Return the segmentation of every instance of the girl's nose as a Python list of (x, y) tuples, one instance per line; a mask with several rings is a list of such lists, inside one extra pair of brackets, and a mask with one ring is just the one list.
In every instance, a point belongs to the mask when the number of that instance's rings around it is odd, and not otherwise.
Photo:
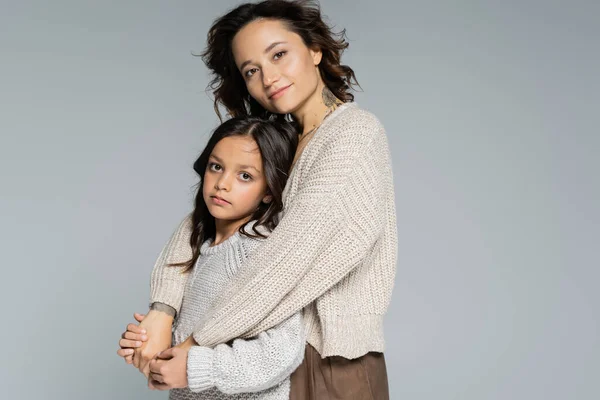
[(230, 187), (230, 185), (229, 180), (227, 175), (223, 175), (222, 177), (215, 182), (215, 188), (216, 190), (220, 190), (229, 191)]

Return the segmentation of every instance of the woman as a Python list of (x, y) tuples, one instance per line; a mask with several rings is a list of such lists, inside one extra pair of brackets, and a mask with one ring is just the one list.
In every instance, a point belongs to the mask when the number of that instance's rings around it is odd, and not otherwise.
[[(318, 6), (308, 2), (268, 0), (257, 4), (243, 4), (217, 20), (210, 29), (204, 59), (214, 75), (215, 110), (222, 104), (231, 116), (256, 116), (264, 118), (291, 118), (301, 130), (298, 149), (284, 194), (284, 210), (278, 226), (258, 250), (251, 255), (231, 288), (218, 299), (182, 347), (187, 350), (191, 345), (214, 346), (239, 337), (248, 338), (279, 324), (299, 310), (303, 310), (307, 339), (304, 361), (291, 377), (291, 399), (389, 398), (384, 357), (383, 321), (390, 299), (394, 280), (397, 251), (396, 223), (392, 172), (388, 144), (383, 127), (375, 117), (354, 104), (350, 90), (356, 76), (351, 68), (340, 63), (341, 52), (348, 46), (343, 37), (337, 38), (322, 20)], [(168, 265), (190, 259), (189, 224), (182, 223), (162, 252), (153, 271), (151, 290), (152, 309), (138, 327), (131, 323), (121, 342), (120, 356), (131, 356), (131, 347), (140, 347), (138, 342), (147, 340), (143, 348), (136, 350), (134, 361), (141, 370), (151, 371), (152, 384), (162, 389), (171, 388), (166, 377), (177, 365), (186, 367), (182, 359), (148, 363), (154, 354), (170, 346), (172, 315), (179, 309), (186, 277), (179, 268)]]

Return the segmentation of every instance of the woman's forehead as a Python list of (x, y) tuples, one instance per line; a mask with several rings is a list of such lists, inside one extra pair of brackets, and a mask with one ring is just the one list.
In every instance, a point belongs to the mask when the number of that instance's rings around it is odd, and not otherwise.
[(264, 19), (260, 19), (252, 22), (243, 27), (234, 37), (232, 43), (232, 50), (238, 66), (248, 58), (257, 57), (268, 51), (270, 46), (274, 43), (284, 43), (297, 44), (302, 42), (300, 36), (289, 30), (283, 22), (278, 20)]

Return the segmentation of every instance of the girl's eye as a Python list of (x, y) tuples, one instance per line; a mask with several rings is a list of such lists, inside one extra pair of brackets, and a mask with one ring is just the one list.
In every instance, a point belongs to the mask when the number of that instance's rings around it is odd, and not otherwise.
[(245, 76), (248, 78), (252, 76), (253, 74), (257, 72), (257, 68), (252, 68), (250, 69), (245, 72)]
[(209, 170), (217, 172), (221, 170), (221, 166), (219, 164), (213, 163), (209, 163)]
[(273, 58), (277, 60), (278, 59), (282, 57), (286, 52), (287, 51), (282, 51), (275, 53)]
[(250, 174), (246, 173), (241, 173), (240, 176), (243, 181), (249, 181), (253, 178), (252, 177)]

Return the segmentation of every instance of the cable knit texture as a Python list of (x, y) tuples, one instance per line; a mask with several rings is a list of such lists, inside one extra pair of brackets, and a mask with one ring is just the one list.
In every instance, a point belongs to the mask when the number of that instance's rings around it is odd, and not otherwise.
[[(383, 318), (389, 304), (395, 275), (397, 255), (397, 234), (392, 171), (388, 142), (383, 126), (372, 114), (359, 108), (355, 103), (346, 103), (333, 112), (323, 123), (307, 145), (291, 173), (284, 192), (284, 210), (280, 223), (260, 248), (249, 257), (240, 273), (203, 316), (194, 330), (194, 338), (200, 345), (213, 346), (240, 337), (251, 337), (280, 323), (303, 308), (307, 339), (323, 357), (337, 355), (354, 359), (370, 351), (384, 351)], [(165, 267), (165, 261), (185, 258), (190, 251), (188, 241), (191, 226), (186, 218), (172, 237), (156, 263), (152, 276), (151, 302), (160, 301), (179, 310), (184, 284), (177, 268)]]
[[(236, 339), (231, 343), (218, 345), (213, 348), (193, 345), (188, 354), (187, 371), (189, 388), (171, 390), (170, 400), (198, 399), (289, 399), (290, 382), (289, 377), (302, 361), (306, 341), (301, 313), (297, 312), (289, 318), (273, 328), (259, 334), (250, 340)], [(239, 272), (248, 257), (265, 239), (250, 238), (237, 232), (224, 242), (211, 247), (210, 240), (202, 245), (200, 258), (188, 275), (180, 311), (174, 327), (173, 338), (173, 345), (177, 345), (190, 336), (200, 317), (206, 313), (214, 302), (224, 291)]]

